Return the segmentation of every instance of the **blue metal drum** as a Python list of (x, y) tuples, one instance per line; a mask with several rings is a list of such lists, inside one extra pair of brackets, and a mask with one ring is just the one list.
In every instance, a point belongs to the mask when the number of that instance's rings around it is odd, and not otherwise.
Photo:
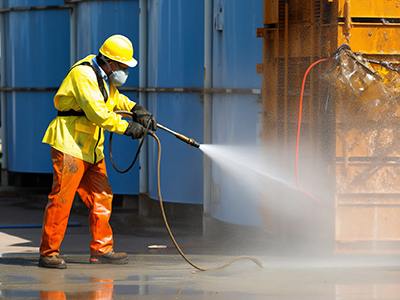
[[(204, 9), (202, 0), (180, 1), (155, 0), (150, 2), (149, 11), (149, 37), (148, 58), (149, 62), (148, 79), (148, 87), (163, 87), (176, 88), (203, 87), (204, 47)], [(203, 153), (197, 149), (188, 146), (170, 134), (159, 129), (156, 133), (160, 138), (162, 145), (161, 174), (161, 188), (164, 201), (171, 202), (198, 204), (203, 203), (203, 169), (202, 165)], [(189, 93), (175, 92), (169, 93), (155, 92), (148, 95), (149, 110), (154, 113), (158, 122), (171, 129), (194, 139), (201, 143), (203, 139), (203, 106), (199, 93)], [(149, 182), (150, 198), (158, 199), (157, 191), (156, 170), (157, 148), (155, 141), (151, 141), (149, 148)]]
[[(139, 26), (139, 1), (113, 1), (88, 1), (77, 4), (77, 60), (83, 58), (89, 54), (97, 54), (104, 41), (110, 36), (116, 34), (121, 34), (129, 38), (134, 46), (134, 57), (138, 60)], [(105, 138), (104, 151), (108, 176), (114, 194), (139, 194), (139, 163), (138, 160), (131, 170), (125, 174), (121, 174), (114, 170), (110, 162), (109, 155), (109, 137), (110, 133), (106, 131)], [(114, 134), (113, 138), (112, 153), (115, 163), (119, 169), (124, 170), (129, 166), (133, 159), (139, 143), (127, 137)], [(138, 70), (140, 66), (133, 68), (129, 68), (129, 76), (127, 81), (123, 87), (137, 87), (139, 84)], [(133, 92), (121, 92), (132, 100), (138, 103), (137, 93)]]
[[(256, 64), (262, 62), (262, 40), (256, 37), (257, 27), (262, 27), (263, 21), (263, 0), (237, 0), (233, 1), (221, 0), (214, 0), (213, 69), (213, 87), (217, 88), (262, 89), (262, 75), (256, 73)], [(213, 116), (212, 123), (212, 138), (213, 144), (220, 144), (232, 146), (256, 146), (262, 144), (259, 136), (261, 129), (261, 116), (262, 106), (259, 100), (261, 96), (256, 94), (214, 94), (212, 112)], [(261, 217), (257, 208), (260, 202), (258, 195), (250, 195), (239, 186), (234, 184), (235, 180), (232, 176), (213, 163), (212, 170), (212, 180), (214, 188), (214, 197), (218, 198), (212, 205), (212, 217), (222, 221), (242, 225), (261, 226)]]
[[(201, 151), (196, 148), (187, 145), (172, 135), (160, 129), (155, 132), (162, 144), (161, 169), (161, 188), (163, 201), (170, 202), (201, 204), (203, 201), (203, 170), (202, 163), (203, 155)], [(150, 109), (155, 112), (156, 116), (158, 122), (171, 129), (193, 138), (200, 143), (203, 141), (203, 108), (198, 94), (174, 93), (169, 94), (163, 93), (151, 93), (149, 97)], [(151, 140), (149, 151), (149, 183), (150, 197), (154, 199), (158, 199), (156, 168), (158, 149), (156, 142)]]
[[(6, 12), (7, 76), (7, 87), (54, 87), (52, 91), (19, 91), (7, 92), (8, 122), (8, 136), (9, 170), (14, 172), (47, 173), (52, 173), (52, 164), (48, 145), (40, 143), (47, 127), (56, 115), (56, 111), (53, 104), (53, 98), (64, 77), (71, 65), (70, 41), (72, 36), (76, 41), (76, 61), (90, 54), (97, 54), (102, 43), (110, 36), (114, 34), (122, 34), (130, 38), (134, 45), (138, 46), (139, 1), (109, 1), (95, 1), (75, 3), (73, 14), (76, 19), (70, 19), (70, 8), (42, 8), (34, 10), (26, 10)], [(127, 194), (137, 194), (139, 189), (138, 163), (128, 174), (122, 175), (114, 171), (107, 156), (106, 160), (110, 181), (114, 193)], [(138, 143), (127, 138), (116, 135), (114, 139), (114, 161), (122, 168), (131, 160)], [(15, 0), (10, 2), (5, 8), (36, 6), (61, 6), (65, 4), (63, 0), (51, 1)], [(124, 87), (131, 87), (138, 86), (138, 68), (130, 69), (130, 76)], [(135, 92), (124, 93), (134, 101), (138, 100)], [(71, 22), (76, 22), (76, 32), (70, 32)], [(108, 156), (108, 136), (107, 134), (104, 153)], [(139, 56), (136, 50), (135, 57)]]
[(10, 0), (3, 1), (6, 3), (4, 8), (31, 7), (46, 6), (50, 6), (65, 5), (64, 0)]
[[(89, 54), (98, 54), (99, 49), (105, 40), (112, 35), (117, 34), (122, 34), (130, 39), (134, 46), (134, 57), (138, 60), (139, 28), (139, 0), (133, 1), (119, 0), (106, 0), (102, 1), (88, 1), (77, 4), (77, 60), (83, 58)], [(138, 75), (138, 66), (134, 68), (129, 68), (129, 76), (127, 81), (123, 87), (137, 87), (139, 82)], [(134, 102), (136, 99), (136, 93), (132, 95)]]
[[(58, 87), (69, 67), (70, 48), (69, 43), (70, 28), (69, 23), (70, 10), (66, 8), (56, 9), (24, 10), (4, 12), (5, 16), (6, 64), (7, 73), (6, 86), (10, 88), (37, 88)], [(50, 156), (50, 149), (47, 145), (40, 143), (47, 127), (56, 114), (53, 103), (54, 90), (32, 91), (27, 90), (6, 92), (7, 104), (7, 115), (8, 141), (7, 148), (9, 159), (9, 170), (14, 172), (47, 173), (52, 173), (52, 164)], [(4, 8), (23, 7), (35, 5), (64, 5), (62, 0), (54, 1), (23, 1), (9, 1)]]

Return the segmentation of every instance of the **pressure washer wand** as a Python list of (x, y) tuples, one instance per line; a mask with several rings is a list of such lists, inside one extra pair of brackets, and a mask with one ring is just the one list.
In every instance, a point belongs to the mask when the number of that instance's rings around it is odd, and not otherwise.
[(157, 122), (157, 127), (166, 131), (172, 134), (177, 138), (191, 146), (198, 148), (200, 148), (200, 144), (193, 139), (185, 136), (185, 135), (178, 133), (158, 123)]

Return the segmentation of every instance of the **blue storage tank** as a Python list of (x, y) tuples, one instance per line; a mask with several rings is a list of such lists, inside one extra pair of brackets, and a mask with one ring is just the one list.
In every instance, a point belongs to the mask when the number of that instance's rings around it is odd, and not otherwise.
[[(233, 1), (221, 0), (214, 0), (213, 68), (213, 88), (262, 89), (262, 75), (256, 73), (256, 66), (262, 58), (262, 40), (256, 37), (257, 28), (263, 25), (263, 0), (237, 0)], [(262, 105), (259, 100), (261, 95), (253, 94), (214, 94), (212, 110), (212, 144), (255, 146), (262, 144), (259, 135), (261, 128), (261, 117)], [(220, 193), (220, 202), (212, 206), (212, 217), (222, 221), (242, 225), (261, 226), (261, 217), (257, 208), (260, 201), (257, 196), (247, 194), (238, 186), (232, 185), (232, 177), (213, 163), (212, 168), (212, 181)]]
[[(17, 91), (7, 92), (8, 127), (8, 143), (7, 143), (9, 171), (32, 173), (52, 173), (52, 164), (49, 145), (41, 143), (46, 128), (57, 113), (53, 103), (53, 98), (69, 68), (75, 61), (71, 62), (70, 44), (71, 36), (76, 37), (76, 43), (75, 56), (77, 61), (89, 54), (97, 54), (102, 43), (110, 36), (114, 34), (122, 34), (130, 38), (135, 46), (135, 57), (138, 58), (139, 1), (95, 1), (76, 3), (73, 10), (76, 32), (70, 32), (70, 8), (64, 6), (64, 0), (20, 0), (6, 1), (4, 8), (43, 6), (39, 9), (33, 10), (22, 10), (5, 12), (6, 27), (7, 87), (14, 88), (28, 87), (33, 88), (53, 87), (53, 90), (33, 91)], [(114, 193), (123, 194), (139, 194), (139, 167), (137, 163), (131, 171), (124, 175), (119, 174), (112, 168), (108, 155), (108, 134), (107, 132), (105, 146), (106, 161), (110, 183)], [(121, 169), (130, 164), (138, 145), (137, 141), (115, 135), (113, 149), (114, 160)], [(130, 75), (124, 87), (138, 87), (138, 68), (130, 69)], [(125, 94), (134, 101), (138, 101), (136, 92), (126, 92)], [(60, 8), (48, 8), (44, 6), (63, 6)]]
[[(9, 170), (14, 172), (51, 173), (52, 169), (49, 146), (41, 143), (44, 132), (56, 113), (53, 103), (53, 97), (71, 64), (71, 54), (78, 60), (89, 54), (95, 54), (106, 38), (115, 33), (125, 34), (135, 44), (135, 57), (139, 59), (139, 1), (80, 1), (74, 4), (73, 21), (77, 27), (70, 27), (70, 8), (47, 9), (4, 12), (6, 27), (7, 87), (54, 87), (55, 90), (7, 92), (8, 116), (8, 136)], [(204, 48), (204, 0), (185, 1), (149, 0), (148, 87), (187, 88), (203, 86)], [(256, 38), (256, 31), (262, 22), (263, 0), (214, 0), (215, 18), (213, 65), (213, 88), (232, 88), (261, 89), (262, 76), (255, 73), (256, 66), (262, 56), (262, 40)], [(199, 204), (203, 203), (203, 153), (195, 148), (189, 147), (168, 133), (158, 130), (157, 134), (162, 142), (161, 179), (164, 201)], [(212, 139), (214, 144), (256, 144), (260, 142), (258, 136), (261, 126), (261, 104), (257, 104), (258, 95), (214, 94), (213, 99), (213, 124)], [(179, 92), (150, 92), (148, 96), (148, 109), (155, 115), (158, 122), (201, 143), (203, 139), (203, 104), (199, 93)], [(221, 204), (213, 208), (212, 216), (223, 221), (248, 225), (259, 225), (260, 221), (256, 205), (247, 205), (237, 196), (241, 193), (230, 188), (228, 176), (224, 176), (217, 166), (213, 165), (213, 183), (221, 189)], [(115, 194), (139, 194), (139, 179), (138, 164), (127, 174), (122, 175), (114, 171), (107, 156), (106, 161), (111, 185)], [(123, 136), (114, 135), (113, 149), (115, 162), (122, 168), (130, 163), (138, 144)], [(157, 147), (155, 141), (150, 139), (149, 148), (149, 181), (150, 197), (157, 199), (156, 161)], [(38, 5), (64, 5), (64, 0), (14, 0), (5, 2), (5, 8)], [(130, 76), (124, 87), (138, 87), (138, 67), (130, 70)], [(70, 53), (70, 39), (76, 35), (76, 53)], [(138, 101), (136, 92), (125, 92), (133, 101)], [(105, 145), (105, 153), (108, 157), (108, 135)], [(70, 28), (76, 28), (76, 32), (70, 32)]]
[[(204, 47), (204, 0), (178, 1), (157, 0), (149, 2), (149, 12), (148, 83), (149, 87), (163, 87), (176, 88), (203, 87)], [(164, 202), (172, 202), (199, 204), (203, 203), (203, 181), (202, 152), (186, 145), (171, 135), (159, 129), (156, 133), (160, 138), (162, 145), (161, 174), (161, 189)], [(171, 129), (193, 138), (201, 143), (203, 139), (203, 106), (199, 93), (188, 93), (176, 92), (169, 93), (156, 92), (148, 94), (148, 102), (149, 110), (154, 113), (158, 122)], [(149, 190), (151, 198), (158, 199), (156, 171), (157, 147), (155, 141), (151, 141), (149, 148)]]
[[(43, 9), (37, 10), (28, 10), (8, 11), (3, 13), (5, 18), (5, 32), (6, 50), (5, 57), (7, 74), (6, 84), (7, 88), (37, 88), (58, 87), (69, 67), (70, 48), (69, 43), (70, 28), (69, 23), (70, 10), (66, 8), (56, 9)], [(8, 121), (6, 125), (8, 129), (8, 144), (6, 145), (8, 153), (8, 170), (16, 172), (43, 173), (52, 173), (52, 164), (50, 156), (50, 149), (47, 145), (40, 143), (47, 127), (56, 114), (53, 104), (53, 97), (56, 90), (16, 90), (6, 93)], [(25, 7), (35, 5), (64, 5), (63, 0), (31, 1), (14, 0), (4, 2), (4, 8)]]
[[(139, 1), (125, 1), (112, 0), (108, 1), (90, 1), (77, 4), (77, 60), (83, 58), (89, 54), (97, 54), (104, 41), (110, 36), (116, 34), (121, 34), (129, 38), (134, 46), (134, 57), (138, 60), (139, 55), (138, 51), (139, 35)], [(114, 170), (110, 162), (109, 155), (109, 137), (110, 133), (106, 131), (105, 138), (104, 151), (107, 170), (110, 183), (114, 194), (139, 194), (139, 162), (136, 163), (130, 171), (125, 174), (121, 174)], [(133, 160), (138, 145), (138, 141), (133, 141), (125, 136), (114, 134), (112, 147), (114, 161), (118, 168), (122, 170), (127, 168)], [(139, 84), (139, 65), (134, 68), (129, 68), (129, 77), (123, 87), (137, 87)], [(136, 92), (121, 92), (135, 102), (139, 101)]]

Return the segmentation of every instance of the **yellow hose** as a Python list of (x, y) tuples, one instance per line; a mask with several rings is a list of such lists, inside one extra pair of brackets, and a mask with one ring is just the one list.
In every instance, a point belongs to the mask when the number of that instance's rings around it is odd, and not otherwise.
[(250, 259), (259, 266), (262, 267), (262, 263), (258, 260), (252, 257), (248, 256), (239, 256), (224, 264), (213, 268), (203, 268), (198, 266), (190, 261), (185, 255), (177, 243), (171, 231), (168, 223), (166, 217), (163, 205), (161, 193), (160, 176), (160, 172), (161, 150), (161, 145), (160, 141), (156, 135), (152, 133), (152, 136), (156, 139), (158, 146), (158, 150), (157, 173), (157, 178), (158, 196), (161, 210), (163, 218), (166, 228), (173, 243), (180, 254), (190, 265), (199, 270), (203, 271), (207, 271), (218, 270), (223, 268), (241, 259)]

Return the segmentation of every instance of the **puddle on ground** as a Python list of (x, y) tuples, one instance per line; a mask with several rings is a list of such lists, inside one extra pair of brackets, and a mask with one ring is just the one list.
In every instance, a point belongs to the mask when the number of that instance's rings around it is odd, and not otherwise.
[[(152, 292), (152, 289), (146, 288), (144, 289), (140, 286), (105, 286), (93, 291), (75, 293), (59, 291), (46, 291), (24, 290), (9, 290), (11, 289), (0, 290), (0, 299), (17, 299), (22, 300), (27, 299), (53, 300), (82, 299), (101, 300), (112, 299), (116, 300), (121, 299), (133, 299), (134, 296), (155, 296), (160, 299), (170, 299), (170, 296), (175, 295), (175, 299), (200, 299), (204, 299), (205, 294), (209, 300), (213, 295), (221, 299), (239, 300), (246, 299), (258, 300), (265, 299), (265, 295), (257, 295), (231, 292), (227, 293), (211, 292), (207, 292), (192, 290), (178, 290), (170, 288), (157, 289)], [(280, 298), (283, 300), (287, 298)], [(150, 299), (155, 299), (154, 297)]]
[[(76, 293), (59, 291), (48, 291), (0, 289), (0, 299), (13, 299), (26, 300), (30, 299), (51, 300), (84, 299), (100, 300), (111, 299), (117, 300), (120, 299), (133, 299), (133, 296), (150, 296), (154, 296), (150, 299), (172, 299), (169, 297), (175, 295), (175, 299), (206, 299), (221, 299), (240, 300), (244, 299), (259, 300), (268, 298), (275, 299), (276, 295), (263, 295), (232, 292), (208, 292), (182, 289), (178, 290), (166, 287), (160, 289), (149, 286), (145, 287), (141, 286), (121, 286), (110, 284), (108, 285), (103, 285), (96, 290)], [(349, 300), (370, 299), (399, 299), (400, 293), (400, 286), (384, 284), (382, 285), (369, 285), (365, 284), (356, 286), (346, 285), (336, 285), (332, 287), (332, 294), (323, 296), (323, 299), (330, 300), (345, 299)], [(279, 295), (279, 300), (297, 300), (304, 299), (304, 295)]]
[[(154, 256), (135, 256), (129, 264), (120, 266), (110, 265), (105, 266), (89, 265), (86, 255), (68, 256), (68, 268), (64, 270), (52, 270), (37, 267), (37, 256), (10, 256), (0, 258), (0, 300), (13, 299), (27, 300), (32, 299), (48, 300), (91, 299), (99, 300), (110, 299), (116, 300), (129, 299), (188, 299), (192, 300), (203, 299), (233, 300), (240, 299), (256, 300), (267, 299), (292, 300), (315, 299), (333, 300), (344, 299), (349, 300), (362, 299), (400, 299), (400, 265), (399, 256), (375, 260), (369, 256), (367, 261), (361, 258), (349, 257), (348, 260), (328, 259), (321, 260), (298, 258), (273, 258), (269, 257), (264, 259), (264, 268), (259, 268), (246, 260), (218, 271), (202, 272), (192, 269), (177, 256), (164, 255)], [(203, 262), (211, 259), (199, 256), (194, 258)]]
[[(204, 277), (214, 277), (202, 272), (200, 276), (192, 273), (186, 274), (188, 276), (168, 275), (133, 275), (117, 279), (103, 279), (85, 276), (83, 273), (70, 276), (58, 270), (45, 270), (59, 280), (53, 281), (46, 279), (51, 277), (41, 277), (42, 281), (29, 276), (2, 276), (0, 284), (0, 299), (36, 299), (45, 300), (90, 299), (97, 300), (112, 299), (116, 300), (138, 298), (138, 296), (152, 296), (152, 299), (171, 299), (167, 297), (175, 296), (175, 299), (218, 299), (249, 299), (256, 300), (279, 296), (279, 300), (297, 300), (304, 299), (304, 292), (308, 293), (306, 285), (301, 293), (297, 294), (282, 289), (280, 296), (277, 290), (272, 289), (266, 293), (265, 292), (258, 294), (256, 289), (254, 293), (232, 292), (224, 288), (217, 290), (223, 286), (217, 284), (214, 286), (207, 283), (207, 290), (201, 290), (201, 286), (205, 286)], [(400, 284), (395, 283), (367, 284), (327, 283), (327, 282), (316, 284), (314, 280), (315, 288), (320, 291), (314, 296), (322, 296), (326, 300), (349, 299), (400, 299)], [(239, 283), (236, 281), (234, 290), (238, 291), (252, 282), (243, 281)], [(231, 281), (230, 275), (222, 280)], [(287, 277), (288, 285), (292, 279)]]

